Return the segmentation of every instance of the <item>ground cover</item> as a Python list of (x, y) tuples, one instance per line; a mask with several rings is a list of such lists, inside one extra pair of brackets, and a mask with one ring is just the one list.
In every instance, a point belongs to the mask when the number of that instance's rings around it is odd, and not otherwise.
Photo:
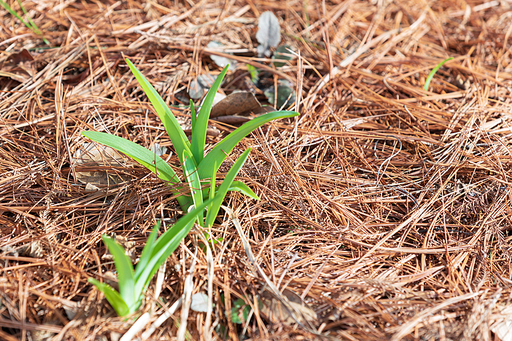
[[(501, 331), (512, 317), (510, 256), (512, 197), (511, 176), (512, 116), (511, 3), (504, 1), (394, 1), (300, 1), (278, 2), (250, 1), (169, 1), (22, 2), (26, 16), (17, 1), (8, 2), (12, 9), (39, 29), (35, 32), (6, 10), (1, 10), (0, 59), (0, 340), (116, 340), (129, 332), (138, 318), (142, 327), (135, 337), (156, 340), (186, 339), (193, 340), (302, 340), (321, 339), (358, 340), (510, 340)], [(199, 106), (206, 89), (227, 61), (231, 64), (219, 92), (234, 96), (217, 109), (207, 128), (207, 151), (241, 124), (270, 110), (253, 102), (299, 112), (299, 116), (269, 122), (241, 141), (218, 170), (218, 185), (244, 150), (252, 151), (237, 177), (259, 196), (258, 200), (230, 191), (212, 228), (193, 228), (149, 286), (139, 312), (127, 320), (119, 317), (88, 277), (116, 286), (115, 265), (102, 240), (104, 233), (119, 242), (135, 264), (157, 220), (167, 229), (184, 214), (176, 200), (178, 188), (170, 187), (145, 168), (110, 149), (95, 144), (81, 134), (85, 130), (105, 132), (131, 140), (163, 157), (183, 181), (179, 158), (150, 103), (124, 60), (129, 58), (171, 108), (186, 132), (191, 121), (189, 99)], [(280, 41), (272, 15), (264, 14), (267, 30), (262, 33), (257, 20), (267, 11), (276, 16)], [(213, 302), (197, 307), (197, 298), (209, 296)]]

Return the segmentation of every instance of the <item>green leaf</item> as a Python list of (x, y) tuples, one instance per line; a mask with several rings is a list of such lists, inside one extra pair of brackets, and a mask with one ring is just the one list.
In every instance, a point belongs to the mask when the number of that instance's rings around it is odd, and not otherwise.
[(428, 91), (430, 83), (434, 76), (437, 71), (448, 61), (453, 59), (453, 57), (451, 57), (444, 60), (434, 67), (428, 76), (425, 83), (424, 88), (425, 91)]
[[(158, 221), (153, 228), (152, 232), (150, 234), (142, 251), (139, 261), (136, 266), (134, 276), (136, 282), (142, 271), (147, 265), (153, 252), (155, 241), (162, 221)], [(135, 293), (139, 295), (142, 293)]]
[(228, 190), (229, 191), (235, 191), (239, 192), (256, 200), (260, 199), (246, 184), (240, 181), (233, 181), (233, 182)]
[[(147, 287), (151, 279), (158, 269), (178, 246), (181, 241), (189, 232), (193, 226), (193, 224), (199, 214), (203, 212), (206, 207), (212, 203), (212, 200), (208, 200), (181, 218), (170, 228), (158, 238), (155, 244), (149, 261), (143, 269), (138, 274), (135, 279), (135, 292), (143, 292)], [(217, 199), (213, 199), (214, 203)]]
[(190, 103), (191, 117), (191, 121), (192, 129), (193, 131), (196, 121), (197, 117), (194, 105), (192, 99), (190, 99)]
[[(92, 140), (110, 147), (125, 154), (151, 171), (156, 174), (158, 178), (164, 181), (177, 184), (181, 183), (175, 172), (164, 160), (157, 156), (151, 151), (133, 142), (117, 136), (101, 132), (85, 131), (81, 134)], [(181, 207), (185, 209), (189, 206), (190, 202), (187, 197), (179, 196), (177, 199)], [(156, 170), (155, 167), (155, 160), (156, 162)]]
[(134, 311), (138, 308), (136, 305), (140, 298), (135, 296), (135, 290), (134, 271), (129, 257), (125, 254), (125, 250), (116, 242), (111, 238), (103, 234), (102, 239), (108, 248), (114, 259), (119, 285), (119, 289), (120, 295), (129, 308), (130, 312)]
[(0, 5), (12, 15), (22, 22), (26, 27), (30, 29), (30, 28), (29, 24), (24, 21), (17, 12), (14, 11), (7, 3), (2, 0), (0, 0)]
[(210, 199), (214, 198), (216, 190), (216, 163), (214, 163), (214, 167), (212, 169), (212, 174), (210, 178), (209, 199), (210, 197)]
[(290, 52), (291, 48), (291, 47), (287, 45), (280, 45), (275, 51), (272, 57), (273, 63), (275, 67), (281, 67), (285, 65), (287, 63), (280, 61), (276, 61), (279, 60), (283, 60), (287, 61), (292, 60), (293, 56), (294, 55)]
[(128, 58), (126, 62), (147, 96), (163, 124), (171, 140), (179, 158), (181, 158), (183, 154), (183, 150), (191, 151), (190, 148), (190, 143), (180, 124), (159, 94), (149, 82), (132, 63)]
[(231, 311), (232, 321), (233, 323), (237, 324), (241, 324), (243, 323), (238, 314), (239, 313), (239, 309), (232, 307)]
[(209, 227), (212, 226), (215, 219), (216, 218), (223, 200), (232, 184), (232, 182), (247, 159), (252, 148), (248, 148), (246, 151), (244, 151), (236, 161), (226, 175), (222, 183), (217, 190), (215, 195), (216, 201), (212, 203), (208, 210), (205, 227)]
[[(197, 207), (203, 202), (203, 196), (201, 186), (201, 181), (198, 174), (196, 165), (193, 158), (191, 154), (184, 150), (183, 162), (182, 166), (185, 177), (189, 185), (194, 205)], [(202, 220), (202, 214), (200, 214), (199, 219), (202, 225), (203, 218)]]
[[(139, 163), (157, 175), (160, 179), (165, 181), (179, 184), (180, 181), (174, 171), (164, 160), (157, 156), (156, 158), (153, 152), (135, 143), (126, 139), (113, 135), (101, 132), (85, 131), (81, 134), (92, 140), (110, 147), (125, 154)], [(156, 162), (156, 166), (157, 172), (155, 169), (155, 160)]]
[(28, 23), (22, 19), (20, 15), (10, 7), (7, 3), (2, 0), (0, 0), (0, 5), (12, 15), (22, 22), (25, 26), (36, 34), (40, 36), (44, 42), (48, 45), (50, 45), (50, 43), (46, 40), (37, 26), (31, 19), (28, 15), (20, 0), (17, 1), (24, 14), (26, 15), (29, 22)]
[(23, 23), (36, 34), (40, 34), (41, 33), (37, 26), (31, 19), (28, 15), (28, 14), (21, 2), (21, 0), (17, 0), (18, 3), (22, 11), (27, 18), (28, 22), (28, 24), (24, 22)]
[[(251, 309), (249, 305), (247, 305), (243, 299), (239, 298), (233, 303), (232, 312), (232, 322), (237, 324), (241, 324), (247, 321)], [(242, 315), (243, 321), (240, 318), (240, 314)]]
[(203, 160), (208, 122), (214, 98), (226, 73), (228, 69), (229, 65), (223, 69), (223, 70), (216, 79), (212, 86), (208, 92), (202, 104), (197, 118), (192, 130), (192, 139), (191, 146), (192, 154), (196, 163), (199, 164)]
[(258, 82), (259, 78), (259, 69), (249, 64), (246, 64), (247, 69), (250, 75), (251, 81), (255, 84)]
[[(277, 88), (277, 93), (275, 90), (274, 85), (265, 90), (264, 93), (270, 103), (274, 105), (278, 108), (286, 108), (294, 104), (296, 97), (295, 90), (292, 88), (290, 83), (286, 81), (279, 81)], [(274, 97), (277, 95), (277, 98)]]
[(231, 133), (214, 147), (204, 158), (198, 165), (198, 169), (200, 178), (206, 178), (210, 176), (213, 168), (216, 172), (227, 156), (242, 139), (257, 128), (270, 121), (277, 119), (297, 116), (299, 113), (291, 111), (275, 111), (260, 116), (246, 123)]
[(119, 293), (112, 288), (112, 287), (105, 283), (100, 282), (93, 278), (88, 278), (88, 282), (96, 286), (98, 290), (102, 292), (107, 300), (114, 309), (118, 316), (122, 317), (131, 313), (127, 305)]
[[(257, 200), (261, 199), (244, 183), (240, 181), (233, 181), (233, 182), (228, 190), (229, 191), (235, 191)], [(211, 186), (215, 186), (215, 182), (211, 182), (210, 187), (210, 188), (204, 188), (203, 191), (203, 198), (208, 198), (206, 197), (213, 198), (215, 194), (216, 193), (212, 193), (210, 190)], [(214, 187), (216, 192), (219, 186), (218, 187)]]

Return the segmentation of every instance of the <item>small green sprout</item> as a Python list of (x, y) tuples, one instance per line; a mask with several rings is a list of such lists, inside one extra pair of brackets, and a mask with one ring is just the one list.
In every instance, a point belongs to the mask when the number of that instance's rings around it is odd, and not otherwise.
[(242, 324), (248, 321), (248, 317), (251, 310), (250, 306), (246, 304), (244, 300), (240, 298), (238, 298), (233, 304), (233, 306), (231, 310), (232, 322), (236, 324)]
[(155, 225), (144, 247), (139, 261), (134, 270), (129, 257), (125, 254), (125, 250), (116, 242), (111, 238), (105, 235), (101, 236), (104, 242), (113, 256), (119, 283), (119, 293), (109, 285), (101, 282), (93, 278), (88, 278), (89, 282), (97, 287), (104, 295), (119, 316), (122, 317), (135, 313), (140, 307), (145, 292), (152, 278), (159, 268), (177, 247), (181, 241), (190, 231), (197, 216), (201, 214), (207, 205), (219, 200), (220, 198), (210, 199), (192, 210), (178, 221), (157, 239), (157, 235), (160, 225), (160, 221)]
[(448, 61), (453, 59), (453, 57), (451, 57), (444, 60), (434, 67), (428, 76), (425, 83), (424, 88), (425, 91), (428, 91), (430, 83), (437, 71)]

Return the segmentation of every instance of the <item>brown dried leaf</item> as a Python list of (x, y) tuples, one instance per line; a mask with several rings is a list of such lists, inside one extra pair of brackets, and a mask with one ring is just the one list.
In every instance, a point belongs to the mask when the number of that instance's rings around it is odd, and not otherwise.
[[(287, 324), (294, 324), (297, 322), (293, 317), (290, 311), (277, 299), (268, 291), (264, 291), (261, 297), (264, 306), (261, 309), (262, 314), (266, 315), (272, 322), (277, 323), (281, 322)], [(295, 316), (300, 323), (305, 324), (308, 322), (313, 322), (317, 320), (317, 314), (305, 303), (302, 300), (298, 295), (290, 290), (285, 289), (282, 294), (284, 296), (288, 299), (290, 305), (295, 311), (300, 313), (300, 316)]]
[[(128, 158), (122, 155), (110, 147), (99, 145), (92, 143), (84, 143), (81, 149), (78, 149), (75, 154), (75, 158), (73, 161), (78, 170), (76, 173), (77, 180), (81, 182), (96, 186), (100, 185), (101, 186), (117, 184), (121, 182), (127, 181), (129, 177), (120, 175), (108, 170), (109, 167), (113, 167), (126, 166)], [(99, 169), (95, 171), (80, 171), (81, 167), (83, 169)]]
[(237, 92), (229, 95), (218, 103), (214, 105), (211, 111), (210, 118), (213, 118), (221, 116), (228, 116), (240, 114), (244, 113), (249, 114), (258, 110), (262, 107), (258, 100), (256, 98), (253, 93), (249, 92)]

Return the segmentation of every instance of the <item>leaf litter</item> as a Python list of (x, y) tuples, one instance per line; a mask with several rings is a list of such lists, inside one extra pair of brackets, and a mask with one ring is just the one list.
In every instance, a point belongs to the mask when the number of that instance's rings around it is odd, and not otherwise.
[[(350, 1), (339, 3), (235, 2), (222, 11), (214, 1), (157, 4), (66, 2), (48, 1), (43, 4), (25, 1), (24, 6), (53, 48), (5, 12), (0, 38), (7, 52), (1, 56), (0, 135), (0, 259), (1, 300), (0, 339), (13, 340), (42, 337), (72, 340), (104, 340), (127, 332), (133, 323), (114, 317), (111, 307), (85, 279), (92, 276), (109, 282), (113, 264), (105, 258), (101, 234), (121, 236), (134, 245), (134, 255), (139, 254), (156, 219), (171, 225), (181, 214), (168, 187), (137, 165), (119, 160), (88, 168), (76, 162), (78, 150), (85, 148), (79, 132), (99, 127), (149, 148), (158, 143), (170, 165), (177, 165), (177, 157), (144, 95), (122, 61), (122, 54), (130, 57), (157, 88), (178, 117), (187, 123), (188, 85), (199, 75), (217, 75), (220, 67), (209, 56), (214, 55), (238, 61), (221, 90), (229, 96), (254, 81), (267, 83), (252, 90), (262, 106), (269, 104), (263, 92), (285, 80), (298, 92), (289, 104), (302, 115), (295, 120), (271, 123), (244, 140), (233, 156), (250, 146), (254, 151), (241, 176), (263, 200), (254, 203), (235, 193), (225, 202), (235, 213), (248, 244), (244, 244), (228, 215), (220, 218), (210, 231), (195, 230), (170, 257), (161, 290), (152, 282), (143, 307), (160, 338), (168, 341), (177, 333), (180, 314), (177, 310), (195, 253), (192, 294), (206, 292), (212, 282), (211, 330), (202, 328), (209, 313), (189, 311), (187, 328), (191, 339), (251, 339), (274, 340), (319, 339), (377, 340), (386, 339), (506, 340), (510, 316), (511, 175), (510, 170), (512, 61), (509, 54), (510, 4), (499, 2), (462, 3), (442, 1), (426, 5), (422, 2), (373, 4)], [(92, 172), (107, 171), (110, 180), (91, 193), (80, 179), (83, 172)], [(277, 56), (280, 44), (289, 45), (298, 56), (278, 68), (270, 57)], [(282, 19), (262, 34), (257, 35), (260, 14), (269, 12)], [(230, 45), (230, 54), (207, 48), (208, 40)], [(454, 57), (435, 73), (426, 92), (423, 87), (430, 72), (445, 59)], [(212, 236), (210, 266), (200, 237)], [(223, 136), (231, 131), (230, 123), (209, 121)], [(257, 265), (277, 291), (268, 296), (269, 284), (252, 267)], [(209, 134), (207, 143), (212, 146), (221, 138)], [(246, 245), (252, 249), (254, 264), (249, 261)], [(112, 175), (123, 177), (123, 182), (110, 181)]]

